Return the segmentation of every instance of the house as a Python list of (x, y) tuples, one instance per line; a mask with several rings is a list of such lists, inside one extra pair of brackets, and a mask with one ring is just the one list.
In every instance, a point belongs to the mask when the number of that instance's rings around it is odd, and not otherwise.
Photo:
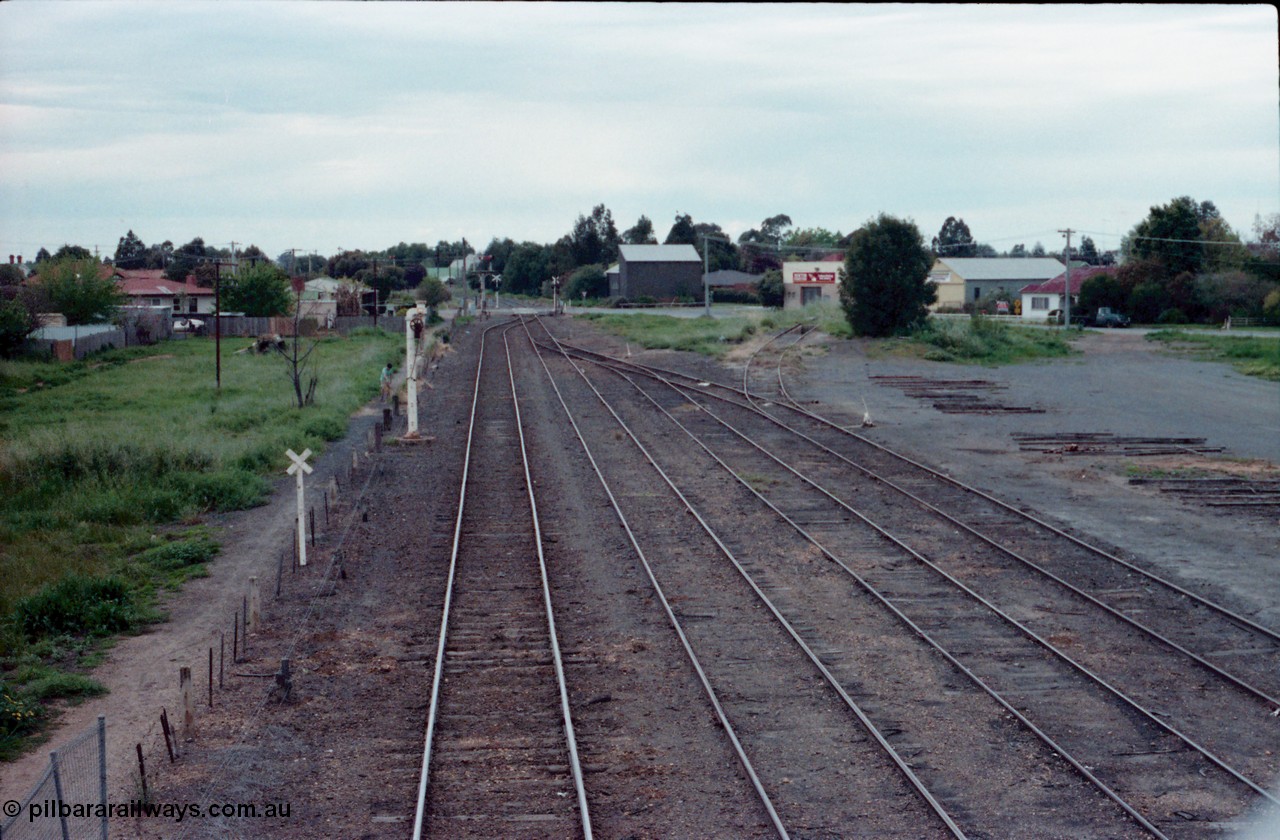
[(701, 297), (703, 292), (703, 263), (695, 248), (688, 244), (672, 245), (620, 245), (616, 288), (611, 278), (610, 296), (628, 298), (650, 297), (661, 300), (669, 300), (679, 297)]
[(937, 287), (937, 300), (931, 308), (935, 311), (958, 311), (984, 297), (1002, 292), (1017, 295), (1025, 286), (1050, 280), (1065, 272), (1065, 266), (1055, 258), (948, 258), (936, 259), (928, 279)]
[(842, 254), (831, 254), (817, 261), (799, 262), (784, 262), (782, 269), (784, 292), (783, 309), (797, 309), (816, 302), (839, 303), (838, 285), (844, 258)]
[(299, 317), (303, 319), (312, 319), (319, 325), (331, 325), (338, 315), (338, 298), (339, 290), (346, 288), (361, 294), (360, 301), (365, 300), (364, 293), (372, 294), (372, 290), (363, 284), (347, 281), (340, 281), (325, 276), (321, 276), (305, 282), (299, 303)]
[(728, 269), (711, 272), (707, 275), (707, 285), (716, 288), (729, 287), (744, 290), (754, 289), (756, 283), (760, 280), (762, 275), (751, 274), (737, 270)]
[(211, 315), (215, 309), (215, 294), (213, 289), (201, 287), (190, 281), (181, 283), (169, 280), (160, 269), (113, 269), (109, 266), (104, 266), (104, 273), (114, 278), (121, 289), (128, 296), (130, 307), (164, 307), (175, 316)]
[[(1021, 317), (1025, 320), (1041, 321), (1047, 318), (1050, 312), (1063, 308), (1063, 293), (1067, 280), (1065, 271), (1052, 279), (1039, 283), (1027, 285), (1020, 291), (1021, 299)], [(1117, 266), (1087, 266), (1073, 267), (1070, 273), (1070, 294), (1074, 305), (1085, 280), (1100, 276), (1114, 276), (1118, 270)]]

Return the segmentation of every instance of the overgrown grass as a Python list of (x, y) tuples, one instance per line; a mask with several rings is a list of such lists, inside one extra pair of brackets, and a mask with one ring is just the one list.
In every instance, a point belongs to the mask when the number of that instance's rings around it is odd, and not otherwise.
[(648, 349), (669, 349), (694, 352), (718, 358), (726, 353), (733, 345), (738, 344), (755, 334), (759, 327), (759, 318), (735, 316), (710, 319), (699, 317), (688, 318), (650, 314), (611, 314), (587, 313), (575, 316), (591, 321), (601, 328)]
[(981, 317), (959, 320), (931, 318), (909, 337), (914, 352), (931, 361), (973, 363), (990, 365), (1009, 364), (1036, 359), (1060, 357), (1072, 354), (1072, 348), (1059, 331), (1014, 327)]
[(1191, 352), (1201, 359), (1227, 362), (1243, 374), (1280, 382), (1280, 337), (1235, 336), (1178, 330), (1155, 330), (1146, 335), (1148, 340), (1163, 342), (1169, 348)]
[(105, 353), (74, 364), (0, 361), (0, 673), (14, 709), (7, 725), (0, 699), (0, 750), (32, 721), (42, 717), (41, 701), (85, 694), (64, 670), (78, 670), (103, 639), (158, 619), (156, 592), (203, 574), (218, 546), (203, 527), (192, 527), (203, 513), (244, 509), (264, 502), (270, 490), (270, 477), (286, 469), (285, 449), (322, 451), (325, 442), (343, 436), (349, 415), (378, 393), (378, 370), (388, 361), (400, 363), (401, 337), (373, 330), (322, 340), (313, 354), (318, 381), (314, 406), (296, 409), (283, 359), (237, 352), (247, 340), (224, 340), (221, 391), (214, 389), (214, 340), (191, 339)]

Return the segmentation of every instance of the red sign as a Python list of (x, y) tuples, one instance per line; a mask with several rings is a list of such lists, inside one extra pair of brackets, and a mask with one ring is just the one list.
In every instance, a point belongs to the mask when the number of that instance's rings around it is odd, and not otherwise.
[(836, 272), (793, 272), (793, 277), (792, 282), (795, 284), (816, 283), (823, 284), (836, 282)]
[(305, 289), (305, 277), (299, 276), (293, 276), (291, 279), (291, 284), (292, 290), (296, 293), (302, 293)]

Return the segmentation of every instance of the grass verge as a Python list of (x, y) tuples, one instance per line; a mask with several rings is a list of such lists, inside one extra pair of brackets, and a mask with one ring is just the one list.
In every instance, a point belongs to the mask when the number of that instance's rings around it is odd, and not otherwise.
[(221, 390), (214, 388), (214, 340), (195, 338), (105, 353), (74, 364), (0, 361), (0, 758), (16, 753), (48, 717), (50, 699), (84, 697), (96, 690), (81, 673), (114, 634), (132, 632), (163, 617), (156, 607), (159, 593), (201, 574), (219, 547), (199, 521), (202, 514), (248, 508), (267, 500), (272, 475), (284, 472), (286, 448), (322, 450), (325, 442), (344, 435), (349, 416), (378, 392), (378, 371), (387, 361), (400, 362), (400, 336), (366, 330), (319, 341), (313, 355), (318, 382), (313, 407), (296, 408), (282, 358), (235, 352), (248, 340), (223, 341)]
[(1074, 351), (1059, 331), (1014, 327), (979, 316), (966, 319), (930, 319), (910, 336), (906, 345), (908, 353), (933, 361), (992, 365), (1013, 364), (1031, 360), (1068, 356)]
[(1155, 330), (1147, 334), (1146, 339), (1164, 343), (1169, 349), (1189, 352), (1201, 359), (1226, 362), (1245, 375), (1257, 377), (1271, 381), (1280, 381), (1280, 336), (1234, 336), (1179, 330)]

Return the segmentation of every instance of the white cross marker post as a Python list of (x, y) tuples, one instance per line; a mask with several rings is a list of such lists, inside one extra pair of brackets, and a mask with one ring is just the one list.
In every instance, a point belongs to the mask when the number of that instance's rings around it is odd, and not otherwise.
[(297, 500), (297, 538), (299, 554), (299, 566), (306, 566), (306, 546), (304, 488), (304, 476), (312, 472), (313, 468), (304, 461), (312, 454), (310, 449), (305, 449), (301, 455), (296, 454), (292, 449), (288, 449), (286, 453), (293, 463), (287, 469), (288, 474), (296, 476)]
[(417, 386), (415, 337), (411, 326), (415, 317), (421, 319), (420, 323), (425, 323), (422, 313), (416, 308), (406, 313), (405, 319), (406, 331), (406, 366), (407, 404), (406, 414), (407, 418), (407, 438), (413, 439), (418, 437)]

